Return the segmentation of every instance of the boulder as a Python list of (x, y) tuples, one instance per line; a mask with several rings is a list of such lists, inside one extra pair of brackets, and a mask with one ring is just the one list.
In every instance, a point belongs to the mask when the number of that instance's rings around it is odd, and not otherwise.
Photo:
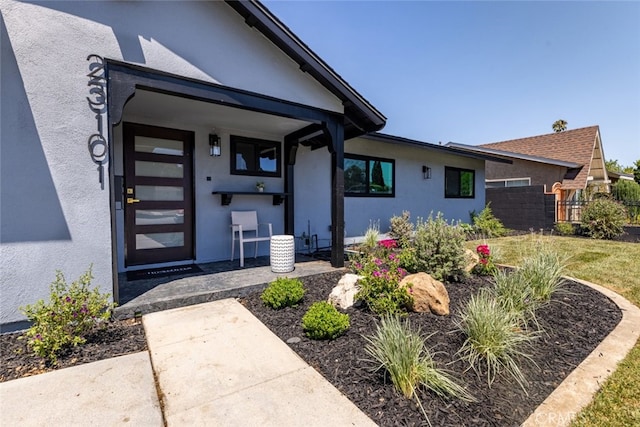
[(357, 285), (357, 281), (363, 277), (355, 274), (346, 273), (339, 281), (336, 287), (333, 288), (328, 298), (328, 302), (343, 309), (346, 309), (354, 305), (354, 297), (360, 289)]
[(421, 272), (422, 273), (412, 274), (404, 277), (399, 284), (399, 286), (410, 286), (412, 296), (414, 301), (411, 309), (416, 312), (430, 312), (437, 315), (449, 315), (449, 304), (450, 300), (446, 289), (443, 283), (431, 277), (429, 274)]
[(466, 249), (465, 252), (465, 257), (466, 263), (465, 270), (467, 273), (471, 273), (476, 265), (478, 264), (480, 259), (478, 254), (470, 249)]

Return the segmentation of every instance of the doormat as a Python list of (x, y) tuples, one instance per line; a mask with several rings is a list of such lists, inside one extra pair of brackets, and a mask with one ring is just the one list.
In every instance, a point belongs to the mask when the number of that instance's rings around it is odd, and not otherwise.
[(128, 281), (165, 277), (173, 275), (179, 275), (197, 273), (203, 272), (197, 265), (193, 264), (192, 265), (178, 266), (166, 267), (151, 269), (132, 271), (128, 271), (126, 274)]

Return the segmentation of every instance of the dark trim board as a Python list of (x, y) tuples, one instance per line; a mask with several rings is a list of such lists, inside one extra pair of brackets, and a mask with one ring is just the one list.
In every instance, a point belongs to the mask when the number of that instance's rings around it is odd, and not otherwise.
[(260, 2), (252, 0), (226, 0), (228, 5), (244, 18), (246, 25), (255, 28), (283, 52), (299, 65), (300, 70), (310, 75), (334, 95), (342, 101), (344, 108), (343, 135), (348, 139), (370, 132), (382, 129), (386, 123), (386, 117), (375, 108), (305, 44), (285, 25)]
[(317, 124), (336, 122), (342, 122), (341, 114), (256, 93), (202, 81), (111, 59), (105, 59), (107, 76), (109, 83), (109, 117), (111, 125), (115, 126), (120, 123), (125, 104), (135, 95), (136, 88), (191, 99), (262, 113), (301, 120)]

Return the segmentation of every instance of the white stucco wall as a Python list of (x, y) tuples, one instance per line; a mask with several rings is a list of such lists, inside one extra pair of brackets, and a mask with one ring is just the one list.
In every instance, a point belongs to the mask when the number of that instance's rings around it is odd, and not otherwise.
[[(87, 138), (96, 131), (96, 120), (86, 101), (89, 91), (87, 74), (89, 54), (140, 64), (152, 68), (260, 93), (333, 111), (342, 111), (341, 103), (254, 29), (249, 28), (224, 2), (41, 2), (37, 4), (8, 0), (0, 0), (2, 33), (1, 96), (1, 134), (2, 242), (0, 248), (0, 325), (23, 320), (18, 307), (46, 297), (56, 269), (62, 269), (69, 279), (75, 279), (92, 264), (96, 283), (105, 291), (112, 291), (109, 186), (100, 189), (96, 167), (88, 155)], [(203, 141), (210, 129), (196, 129), (197, 157), (202, 155), (202, 163), (196, 164), (196, 188), (203, 203), (197, 208), (227, 214), (231, 207), (221, 207), (218, 200), (210, 195), (211, 188), (199, 185), (215, 166)], [(205, 255), (214, 251), (208, 248), (227, 228), (206, 215), (197, 215), (197, 232), (211, 236), (211, 241), (199, 238), (197, 243)], [(283, 207), (273, 207), (267, 202), (267, 221)], [(235, 210), (249, 205), (239, 197), (232, 206)]]
[[(405, 209), (411, 212), (413, 223), (419, 215), (425, 219), (432, 213), (442, 212), (447, 220), (469, 222), (471, 210), (481, 211), (485, 204), (484, 175), (484, 161), (430, 150), (395, 144), (386, 143), (360, 138), (356, 138), (345, 142), (345, 153), (371, 156), (395, 160), (395, 197), (345, 197), (345, 224), (346, 236), (360, 236), (364, 234), (372, 221), (380, 221), (380, 229), (384, 232), (388, 230), (390, 217), (401, 214)], [(329, 228), (331, 221), (331, 159), (327, 148), (312, 150), (301, 146), (298, 150), (295, 168), (295, 231), (297, 236), (307, 232), (307, 225), (309, 220), (311, 233), (318, 235), (320, 247), (329, 246), (331, 234)], [(475, 170), (475, 199), (453, 199), (444, 197), (444, 174), (445, 166), (455, 167)], [(432, 168), (432, 178), (427, 180), (423, 179), (422, 168), (423, 164)]]
[(331, 204), (331, 158), (327, 148), (312, 150), (307, 147), (300, 146), (298, 150), (294, 172), (295, 174), (294, 187), (295, 221), (294, 226), (296, 235), (301, 236), (303, 232), (306, 234), (317, 235), (319, 240), (318, 244), (321, 248), (330, 246)]
[[(442, 212), (447, 220), (469, 222), (471, 210), (481, 211), (484, 207), (485, 201), (484, 178), (484, 161), (431, 150), (417, 148), (403, 145), (386, 143), (359, 138), (356, 138), (345, 142), (345, 154), (358, 154), (384, 158), (395, 159), (395, 198), (377, 197), (345, 197), (345, 225), (347, 236), (363, 235), (369, 226), (371, 220), (380, 222), (380, 229), (383, 233), (389, 229), (389, 219), (395, 215), (401, 215), (404, 210), (410, 211), (413, 223), (417, 217), (427, 218), (432, 213)], [(475, 198), (471, 199), (444, 198), (444, 174), (445, 166), (463, 168), (475, 170)], [(431, 179), (423, 179), (422, 168), (423, 164), (431, 168)]]

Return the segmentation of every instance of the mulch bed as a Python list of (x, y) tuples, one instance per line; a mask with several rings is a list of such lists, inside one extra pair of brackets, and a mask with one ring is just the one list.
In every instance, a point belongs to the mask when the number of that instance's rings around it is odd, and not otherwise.
[[(489, 389), (485, 380), (457, 359), (456, 353), (463, 342), (463, 336), (454, 332), (453, 321), (455, 314), (471, 294), (489, 283), (483, 278), (471, 278), (462, 283), (446, 284), (451, 300), (451, 316), (441, 317), (429, 314), (409, 314), (412, 327), (420, 327), (424, 336), (435, 333), (426, 343), (436, 351), (435, 358), (439, 367), (447, 369), (467, 387), (479, 402), (470, 404), (454, 400), (444, 400), (427, 392), (422, 394), (421, 401), (433, 426), (518, 426), (607, 335), (621, 319), (620, 310), (607, 298), (590, 288), (568, 281), (564, 282), (564, 291), (538, 312), (539, 323), (546, 331), (531, 351), (536, 365), (524, 362), (523, 371), (529, 382), (526, 395), (510, 378), (498, 378)], [(428, 425), (417, 406), (397, 393), (382, 372), (371, 372), (373, 365), (365, 361), (363, 335), (372, 335), (378, 318), (363, 309), (349, 308), (351, 327), (345, 335), (333, 341), (314, 341), (306, 338), (300, 326), (301, 318), (312, 302), (326, 299), (331, 289), (339, 279), (342, 273), (329, 273), (303, 279), (307, 291), (303, 303), (297, 307), (274, 311), (264, 306), (257, 292), (240, 301), (247, 308), (284, 341), (297, 337), (300, 341), (288, 345), (323, 375), (372, 419), (382, 426), (406, 425), (411, 426)], [(49, 366), (28, 351), (25, 341), (17, 339), (20, 334), (0, 334), (0, 382), (79, 364), (146, 350), (144, 331), (138, 320), (110, 322), (106, 329), (90, 336), (86, 345), (72, 349), (61, 356), (57, 366)]]
[[(425, 391), (420, 398), (432, 426), (519, 426), (585, 357), (602, 341), (621, 319), (621, 313), (615, 304), (598, 292), (577, 283), (565, 281), (562, 293), (555, 296), (552, 302), (538, 311), (538, 321), (545, 332), (530, 350), (536, 365), (523, 362), (522, 369), (529, 382), (526, 393), (510, 378), (500, 377), (488, 388), (485, 376), (479, 376), (455, 355), (465, 339), (461, 334), (454, 332), (453, 322), (455, 315), (470, 295), (489, 283), (486, 279), (475, 277), (460, 283), (446, 284), (451, 301), (451, 315), (443, 317), (427, 314), (411, 313), (409, 317), (412, 327), (420, 327), (425, 337), (434, 333), (427, 341), (427, 346), (437, 352), (434, 357), (438, 366), (447, 370), (460, 380), (477, 399), (478, 403), (466, 403), (455, 400), (444, 400)], [(301, 325), (301, 318), (312, 302), (325, 299), (340, 278), (341, 273), (331, 273), (303, 280), (307, 291), (301, 306), (276, 311), (267, 308), (256, 293), (240, 301), (284, 342), (292, 338), (301, 339), (288, 345), (380, 426), (411, 426), (428, 425), (417, 405), (401, 396), (380, 371), (374, 373), (371, 369), (374, 365), (366, 360), (363, 335), (372, 335), (378, 318), (364, 309), (352, 308), (346, 311), (350, 316), (351, 327), (346, 334), (333, 341), (313, 341), (304, 336)]]
[(87, 336), (87, 341), (84, 345), (69, 349), (59, 357), (57, 365), (48, 364), (44, 359), (34, 355), (29, 348), (26, 341), (19, 338), (23, 333), (0, 334), (0, 382), (38, 374), (54, 370), (147, 350), (147, 345), (143, 327), (139, 320), (129, 320), (115, 321), (107, 323), (103, 329), (99, 329)]

